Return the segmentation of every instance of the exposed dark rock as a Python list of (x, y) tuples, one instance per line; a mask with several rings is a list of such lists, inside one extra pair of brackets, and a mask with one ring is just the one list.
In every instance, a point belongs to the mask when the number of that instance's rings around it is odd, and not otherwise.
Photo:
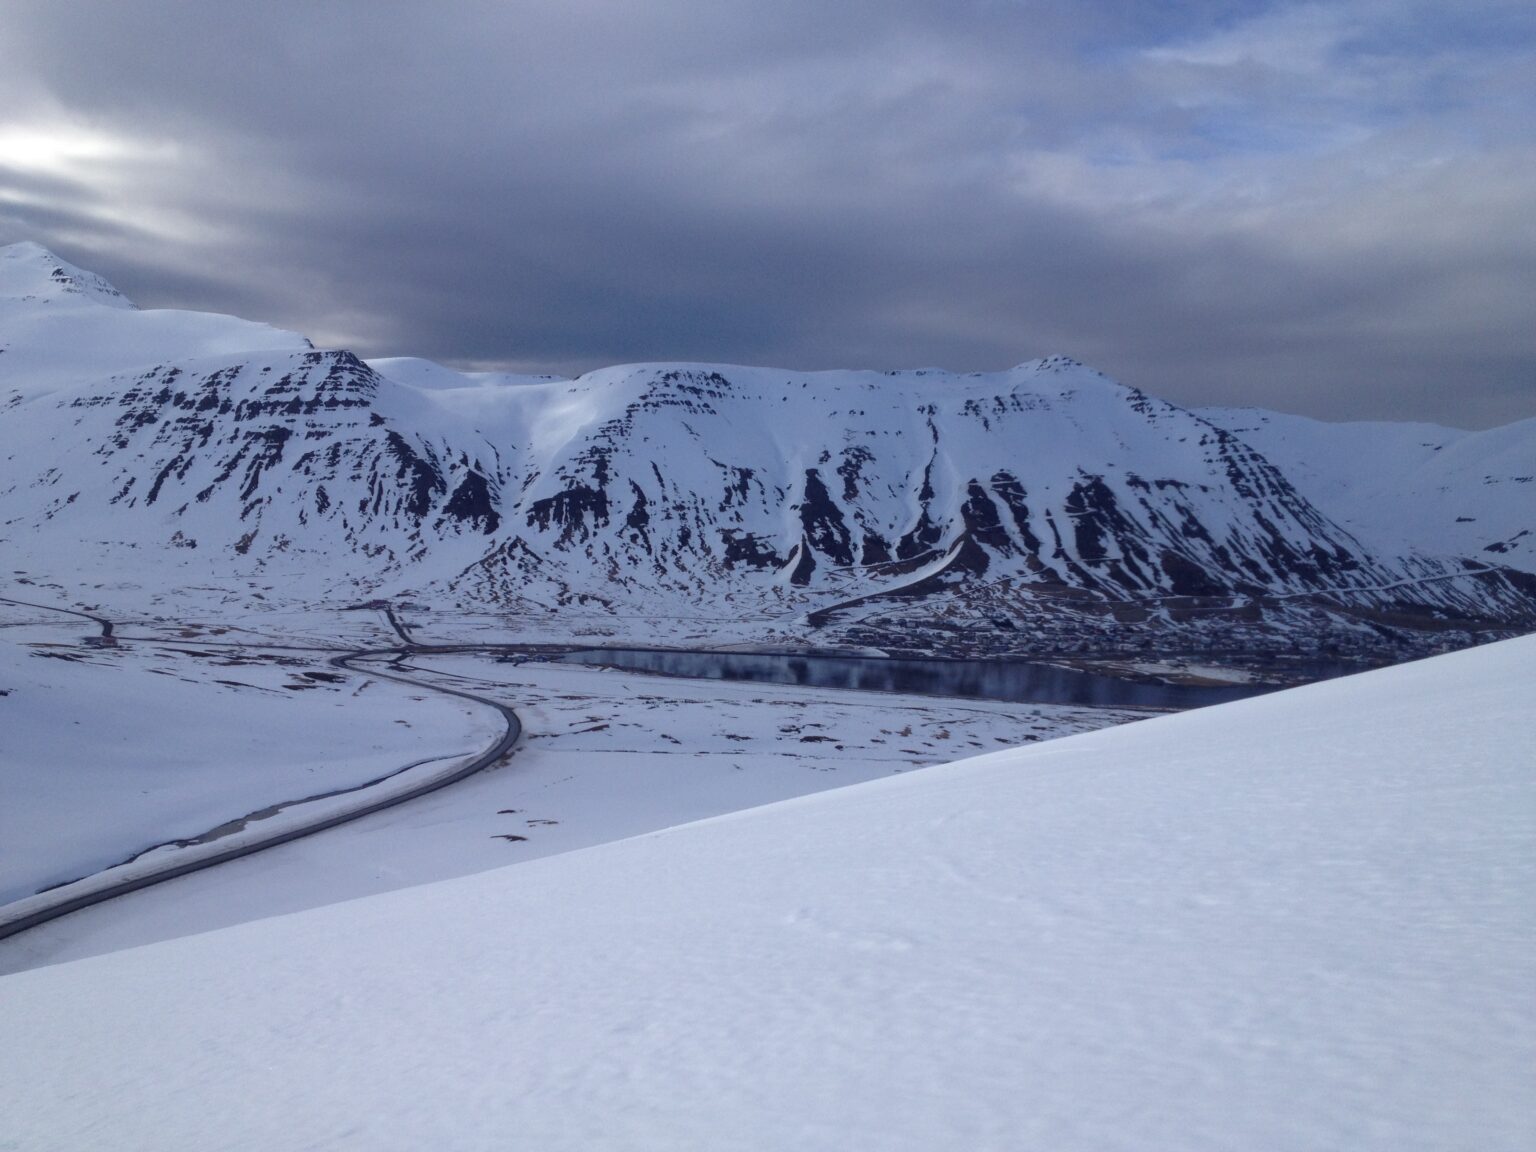
[(1170, 550), (1163, 550), (1160, 560), (1160, 567), (1169, 580), (1169, 585), (1174, 593), (1179, 595), (1204, 596), (1219, 595), (1226, 590), (1220, 581), (1212, 578), (1205, 570), (1184, 556)]
[(625, 525), (650, 551), (650, 542), (648, 528), (651, 518), (648, 508), (649, 502), (644, 492), (636, 482), (631, 479), (630, 484), (634, 500), (630, 510), (626, 516)]
[(559, 542), (566, 545), (578, 536), (585, 541), (597, 528), (607, 525), (609, 518), (609, 502), (605, 489), (576, 484), (559, 493), (531, 503), (527, 515), (527, 526), (541, 532), (549, 530), (552, 524), (560, 527)]
[(731, 477), (726, 485), (724, 495), (719, 506), (719, 511), (724, 511), (735, 505), (745, 504), (749, 494), (751, 482), (755, 474), (753, 468), (729, 466), (716, 461), (711, 461), (724, 471)]
[(923, 478), (919, 494), (919, 517), (915, 526), (902, 536), (898, 542), (896, 552), (899, 559), (911, 559), (932, 550), (943, 538), (942, 528), (934, 521), (930, 511), (936, 495), (931, 482), (934, 462), (931, 458), (924, 470)]
[(386, 433), (387, 449), (397, 462), (395, 479), (406, 481), (407, 493), (404, 504), (405, 510), (419, 520), (425, 517), (431, 509), (434, 497), (443, 494), (446, 488), (443, 478), (437, 469), (416, 453), (398, 432), (391, 430)]
[(859, 496), (859, 484), (863, 465), (871, 461), (873, 457), (869, 450), (860, 446), (852, 446), (844, 449), (842, 462), (836, 470), (838, 474), (843, 480), (843, 498), (845, 502), (851, 502)]
[(968, 538), (993, 549), (1004, 556), (1012, 555), (1014, 550), (1006, 529), (1003, 525), (997, 507), (974, 477), (968, 482), (967, 499), (960, 507)]
[(742, 565), (755, 569), (779, 568), (788, 562), (780, 558), (773, 546), (756, 535), (728, 528), (719, 530), (724, 550), (723, 562), (729, 569)]
[(889, 563), (892, 558), (889, 545), (883, 537), (877, 533), (866, 529), (864, 535), (861, 548), (861, 563), (866, 566)]
[(500, 526), (501, 518), (494, 504), (488, 484), (484, 476), (474, 471), (468, 471), (445, 505), (443, 511), (445, 517), (473, 526), (489, 536)]
[(275, 467), (282, 461), (284, 447), (293, 434), (291, 429), (280, 424), (249, 433), (250, 455), (247, 463), (245, 480), (240, 493), (241, 500), (249, 500), (255, 493), (260, 483), (262, 474), (267, 470)]
[(992, 491), (1002, 500), (1009, 510), (1020, 539), (1028, 553), (1037, 555), (1041, 549), (1041, 542), (1030, 527), (1026, 493), (1022, 483), (1013, 475), (1005, 471), (997, 471), (991, 478)]
[(793, 565), (790, 581), (793, 585), (802, 586), (808, 585), (816, 566), (812, 550), (803, 539), (793, 547), (786, 561), (786, 565)]
[(805, 538), (809, 546), (830, 558), (841, 567), (854, 564), (850, 533), (841, 511), (833, 502), (816, 469), (806, 469), (804, 493), (800, 507), (800, 518)]

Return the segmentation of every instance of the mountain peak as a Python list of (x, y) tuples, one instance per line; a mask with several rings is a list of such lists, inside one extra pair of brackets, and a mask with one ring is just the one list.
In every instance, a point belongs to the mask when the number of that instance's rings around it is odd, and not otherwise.
[(104, 278), (61, 259), (47, 248), (33, 241), (25, 241), (0, 247), (0, 298), (32, 300), (54, 300), (74, 297), (115, 308), (130, 309), (136, 307)]

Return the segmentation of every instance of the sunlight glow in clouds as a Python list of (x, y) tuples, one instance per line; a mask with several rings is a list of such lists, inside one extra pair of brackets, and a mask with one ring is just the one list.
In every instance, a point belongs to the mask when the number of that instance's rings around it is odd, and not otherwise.
[(55, 124), (44, 127), (27, 124), (0, 124), (0, 168), (78, 180), (101, 178), (115, 166), (139, 161), (176, 162), (179, 150), (169, 142), (149, 143), (68, 124)]
[[(141, 244), (170, 245), (167, 267), (186, 260), (192, 248), (217, 242), (228, 229), (218, 216), (178, 195), (166, 195), (167, 188), (196, 178), (206, 159), (179, 142), (71, 122), (55, 114), (0, 123), (0, 234), (7, 232), (7, 218), (55, 222), (19, 237), (114, 256), (132, 256)], [(188, 246), (189, 252), (177, 255), (175, 246)]]
[(1178, 403), (1251, 403), (1329, 417), (1406, 416), (1477, 427), (1536, 413), (1536, 216), (1536, 9), (1526, 0), (1191, 0), (1158, 6), (1118, 0), (776, 0), (466, 3), (430, 8), (355, 0), (246, 6), (6, 0), (0, 14), (0, 216), (0, 241), (35, 239), (106, 275), (140, 303), (236, 311), (372, 355), (419, 355), (463, 365), (572, 374), (614, 362), (682, 359), (819, 367), (991, 369), (1061, 351)]

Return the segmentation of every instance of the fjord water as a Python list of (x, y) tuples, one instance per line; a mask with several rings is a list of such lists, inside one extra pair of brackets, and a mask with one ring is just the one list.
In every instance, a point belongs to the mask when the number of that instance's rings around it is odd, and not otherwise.
[[(578, 650), (556, 658), (564, 662), (602, 665), (635, 672), (697, 678), (783, 684), (813, 687), (911, 693), (1007, 701), (1085, 706), (1185, 709), (1242, 699), (1275, 690), (1274, 684), (1189, 685), (1148, 683), (1031, 662), (771, 654), (637, 649)], [(1343, 666), (1320, 666), (1307, 669), (1313, 679), (1325, 679), (1353, 670)]]

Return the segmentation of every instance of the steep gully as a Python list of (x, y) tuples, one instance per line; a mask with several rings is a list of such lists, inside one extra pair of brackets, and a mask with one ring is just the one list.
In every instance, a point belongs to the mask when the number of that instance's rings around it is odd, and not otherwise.
[[(424, 762), (414, 763), (362, 784), (285, 802), (240, 817), (196, 837), (170, 842), (179, 847), (202, 846), (294, 806), (359, 792), (358, 804), (221, 849), (199, 854), (193, 859), (167, 858), (163, 866), (94, 886), (88, 891), (72, 894), (68, 891), (81, 881), (63, 884), (16, 903), (27, 906), (26, 912), (8, 917), (0, 907), (0, 940), (69, 914), (148, 887), (297, 840), (433, 793), (496, 764), (510, 753), (522, 733), (521, 721), (509, 706), (477, 694), (440, 685), (376, 667), (358, 668), (357, 663), (385, 656), (396, 662), (409, 656), (439, 650), (413, 643), (387, 604), (373, 603), (360, 607), (379, 608), (405, 644), (400, 647), (354, 650), (333, 656), (327, 663), (346, 671), (386, 679), (478, 703), (497, 710), (505, 724), (497, 740), (469, 762), (380, 796), (373, 794), (380, 786)], [(0, 603), (55, 612), (90, 620), (102, 629), (97, 643), (115, 643), (113, 622), (92, 614), (0, 597)], [(115, 867), (129, 864), (164, 844), (142, 850)]]

